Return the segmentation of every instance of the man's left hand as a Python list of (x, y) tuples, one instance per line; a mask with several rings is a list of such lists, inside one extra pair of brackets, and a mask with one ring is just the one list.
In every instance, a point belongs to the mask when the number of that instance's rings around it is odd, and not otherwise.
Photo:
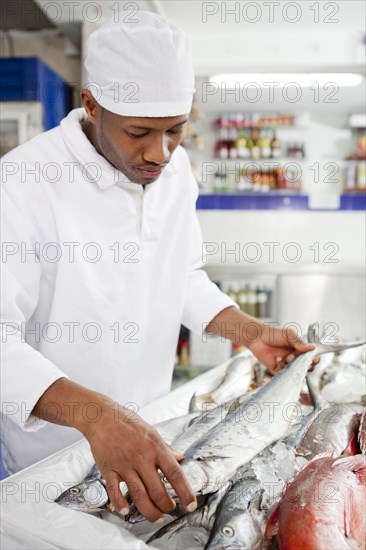
[[(249, 348), (259, 361), (265, 365), (272, 374), (275, 374), (299, 355), (315, 348), (314, 344), (305, 343), (299, 338), (295, 332), (290, 329), (281, 328), (260, 324), (261, 333), (259, 339), (248, 345)], [(318, 362), (317, 357), (312, 363)]]

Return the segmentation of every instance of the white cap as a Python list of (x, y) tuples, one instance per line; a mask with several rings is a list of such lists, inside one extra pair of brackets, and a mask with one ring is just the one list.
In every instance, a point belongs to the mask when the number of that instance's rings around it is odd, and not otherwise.
[(89, 37), (87, 44), (87, 52), (85, 63), (88, 79), (86, 86), (93, 94), (98, 103), (106, 109), (119, 115), (142, 117), (162, 117), (177, 116), (190, 113), (194, 91), (194, 70), (187, 38), (182, 31), (173, 24), (156, 14), (148, 11), (130, 12), (124, 11), (116, 14)]

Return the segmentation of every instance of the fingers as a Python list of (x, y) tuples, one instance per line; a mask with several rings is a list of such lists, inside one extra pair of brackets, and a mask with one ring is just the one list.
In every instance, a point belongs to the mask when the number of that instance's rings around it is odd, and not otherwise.
[(176, 504), (168, 494), (163, 482), (156, 470), (143, 466), (138, 470), (142, 481), (147, 491), (147, 494), (151, 501), (161, 513), (170, 513), (176, 508)]
[[(164, 517), (162, 512), (154, 503), (151, 499), (143, 482), (139, 475), (135, 470), (131, 470), (126, 478), (126, 482), (128, 487), (130, 496), (141, 514), (149, 521), (153, 523), (157, 522), (162, 524)], [(155, 494), (152, 490), (155, 499), (159, 501), (159, 490)], [(170, 506), (170, 510), (175, 508)], [(151, 476), (151, 471), (149, 471), (149, 475)]]
[(191, 488), (186, 478), (182, 469), (174, 458), (170, 455), (165, 455), (162, 462), (159, 465), (159, 467), (173, 488), (181, 504), (189, 513), (196, 509), (197, 505), (196, 497)]
[(177, 451), (170, 446), (168, 446), (171, 451), (172, 451), (173, 457), (174, 457), (176, 461), (181, 462), (184, 458), (184, 454)]
[(315, 344), (310, 343), (306, 343), (299, 339), (292, 342), (291, 342), (294, 349), (302, 353), (308, 351), (315, 349)]
[(109, 507), (111, 511), (115, 510), (122, 515), (127, 515), (129, 511), (129, 505), (127, 501), (123, 496), (120, 490), (119, 486), (121, 479), (119, 475), (112, 471), (104, 476), (104, 481), (110, 501), (110, 505)]

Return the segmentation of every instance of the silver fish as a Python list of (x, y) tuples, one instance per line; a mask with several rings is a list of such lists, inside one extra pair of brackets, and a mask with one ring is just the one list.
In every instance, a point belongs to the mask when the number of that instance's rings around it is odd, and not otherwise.
[(208, 392), (200, 394), (194, 394), (190, 402), (189, 409), (190, 412), (197, 411), (202, 411), (205, 403), (209, 403), (220, 404), (235, 398), (243, 394), (248, 391), (250, 385), (254, 378), (254, 366), (257, 360), (250, 352), (246, 351), (231, 359), (227, 367), (224, 375), (217, 386)]
[(106, 489), (102, 483), (99, 471), (95, 464), (92, 469), (86, 477), (78, 484), (77, 484), (63, 492), (55, 501), (58, 504), (69, 509), (76, 510), (92, 514), (99, 514), (105, 509), (109, 499)]
[(301, 355), (296, 358), (264, 387), (259, 390), (254, 397), (238, 407), (234, 414), (228, 414), (223, 421), (218, 424), (187, 449), (181, 466), (194, 492), (203, 494), (217, 490), (221, 484), (231, 478), (238, 468), (249, 461), (257, 454), (271, 443), (279, 439), (285, 435), (290, 423), (291, 412), (297, 407), (297, 402), (303, 381), (313, 358), (322, 353), (332, 352), (361, 344), (357, 343), (344, 346), (318, 344), (316, 348)]
[(240, 468), (234, 477), (234, 483), (222, 500), (218, 509), (209, 540), (205, 548), (209, 550), (215, 550), (229, 548), (244, 548), (253, 549), (262, 548), (266, 524), (272, 507), (280, 500), (285, 484), (293, 479), (306, 462), (305, 460), (295, 456), (295, 447), (312, 421), (315, 412), (303, 417), (293, 433), (267, 447), (256, 456), (246, 465)]
[(326, 400), (339, 403), (346, 402), (362, 402), (363, 396), (366, 386), (366, 369), (364, 357), (365, 351), (365, 346), (361, 345), (357, 348), (348, 349), (339, 353), (331, 354), (321, 358), (320, 362), (309, 376), (313, 385), (317, 390)]
[[(109, 498), (106, 490), (102, 482), (100, 472), (95, 464), (86, 477), (79, 483), (68, 489), (59, 496), (54, 502), (68, 508), (92, 514), (98, 514), (107, 509), (107, 505)], [(199, 414), (197, 413), (190, 413), (190, 414), (177, 417), (168, 420), (157, 424), (154, 426), (161, 436), (168, 444), (180, 433), (186, 429), (189, 425)]]
[(263, 490), (259, 481), (255, 478), (248, 477), (235, 483), (231, 489), (225, 495), (220, 504), (215, 522), (205, 549), (210, 550), (245, 548), (252, 550), (260, 549), (266, 522), (265, 516), (260, 510), (260, 506)]
[(232, 482), (228, 480), (217, 492), (206, 495), (204, 504), (200, 506), (192, 513), (188, 513), (167, 524), (157, 531), (147, 540), (147, 544), (156, 543), (158, 541), (169, 541), (170, 547), (175, 549), (182, 548), (186, 548), (186, 542), (183, 535), (187, 535), (191, 531), (199, 529), (206, 531), (206, 536), (201, 538), (208, 538), (214, 522), (216, 512), (221, 500), (228, 489), (232, 486)]
[(357, 404), (350, 404), (326, 403), (310, 425), (296, 449), (297, 454), (310, 459), (320, 454), (327, 453), (333, 456), (340, 456), (348, 447), (352, 442), (356, 445), (359, 424), (361, 415), (365, 408)]
[(205, 435), (208, 431), (220, 422), (225, 419), (226, 415), (241, 404), (249, 400), (253, 396), (254, 396), (257, 390), (252, 390), (247, 392), (242, 396), (221, 404), (206, 403), (203, 407), (204, 411), (200, 416), (193, 420), (191, 424), (184, 433), (183, 433), (171, 443), (172, 448), (182, 453), (183, 453), (201, 437)]
[(201, 416), (199, 412), (193, 412), (181, 416), (172, 418), (154, 425), (153, 427), (157, 430), (159, 434), (166, 443), (170, 445), (174, 439), (187, 430), (197, 418)]

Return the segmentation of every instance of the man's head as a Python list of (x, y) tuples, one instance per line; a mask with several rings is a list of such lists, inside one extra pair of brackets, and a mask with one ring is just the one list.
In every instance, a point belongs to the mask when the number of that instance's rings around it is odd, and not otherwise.
[(83, 89), (82, 94), (83, 105), (88, 115), (88, 120), (92, 127), (91, 138), (96, 149), (102, 155), (131, 181), (140, 184), (149, 184), (156, 180), (169, 162), (174, 151), (182, 141), (185, 126), (189, 114), (172, 117), (151, 118), (147, 117), (130, 117), (118, 115), (107, 110), (98, 104), (89, 90)]
[(135, 183), (149, 183), (158, 178), (159, 173), (169, 161), (172, 154), (182, 139), (184, 126), (191, 108), (194, 91), (194, 71), (187, 38), (174, 24), (151, 12), (141, 11), (135, 13), (120, 12), (89, 37), (85, 66), (88, 76), (88, 82), (82, 91), (82, 100), (88, 116), (93, 142), (99, 152)]

